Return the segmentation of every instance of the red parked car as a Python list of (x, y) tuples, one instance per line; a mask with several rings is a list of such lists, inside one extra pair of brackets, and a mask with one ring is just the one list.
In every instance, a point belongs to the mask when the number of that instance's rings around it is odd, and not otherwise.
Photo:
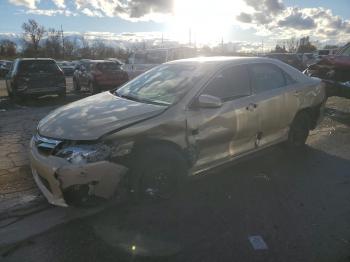
[(343, 97), (350, 98), (350, 43), (339, 50), (335, 55), (325, 56), (321, 60), (314, 64), (310, 66), (303, 72), (309, 76), (316, 77), (323, 79), (327, 84), (327, 88), (326, 88), (328, 96), (339, 96)]
[(87, 88), (93, 94), (97, 93), (101, 91), (115, 88), (123, 84), (129, 80), (128, 74), (121, 68), (121, 64), (113, 61), (103, 60), (81, 60), (78, 66), (76, 66), (75, 71), (73, 77), (73, 86), (75, 91), (79, 91), (83, 88)]

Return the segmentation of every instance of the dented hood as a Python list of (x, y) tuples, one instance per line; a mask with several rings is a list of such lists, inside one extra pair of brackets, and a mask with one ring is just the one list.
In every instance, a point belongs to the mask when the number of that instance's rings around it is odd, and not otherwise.
[(166, 107), (157, 105), (141, 103), (118, 97), (108, 92), (104, 92), (66, 105), (55, 110), (39, 122), (38, 130), (41, 135), (53, 138), (69, 140), (94, 140), (99, 138), (105, 134), (142, 120), (159, 114), (164, 111)]

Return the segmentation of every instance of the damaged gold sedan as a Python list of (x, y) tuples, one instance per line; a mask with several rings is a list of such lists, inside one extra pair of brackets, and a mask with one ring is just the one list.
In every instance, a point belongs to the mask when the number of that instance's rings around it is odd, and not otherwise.
[(187, 176), (197, 174), (222, 164), (245, 156), (272, 145), (283, 142), (292, 147), (299, 147), (304, 145), (310, 130), (316, 127), (322, 116), (325, 100), (324, 86), (319, 79), (309, 78), (293, 68), (276, 60), (264, 58), (257, 58), (211, 57), (213, 58), (198, 58), (174, 61), (158, 66), (127, 83), (119, 89), (98, 94), (64, 106), (54, 111), (40, 121), (37, 130), (30, 143), (30, 156), (33, 175), (38, 186), (51, 204), (62, 206), (83, 202), (95, 197), (109, 199), (122, 190), (128, 191), (133, 198), (168, 199), (176, 193)]

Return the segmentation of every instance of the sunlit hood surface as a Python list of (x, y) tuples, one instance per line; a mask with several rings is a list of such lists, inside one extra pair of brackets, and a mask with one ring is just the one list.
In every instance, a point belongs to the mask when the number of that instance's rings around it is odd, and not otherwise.
[(39, 122), (38, 130), (40, 135), (58, 139), (75, 140), (94, 140), (99, 138), (105, 134), (121, 128), (125, 126), (133, 123), (156, 115), (162, 112), (166, 107), (157, 105), (141, 103), (118, 97), (108, 92), (104, 92), (66, 105), (55, 110)]

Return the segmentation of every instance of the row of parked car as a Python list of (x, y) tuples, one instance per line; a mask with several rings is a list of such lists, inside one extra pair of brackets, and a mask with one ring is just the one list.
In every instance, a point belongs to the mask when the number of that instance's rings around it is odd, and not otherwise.
[[(77, 61), (69, 62), (65, 61), (57, 62), (53, 59), (29, 58), (16, 59), (15, 62), (0, 60), (0, 77), (6, 75), (6, 83), (9, 96), (15, 98), (20, 98), (25, 95), (39, 95), (57, 94), (62, 97), (66, 95), (66, 89), (65, 76), (72, 76), (73, 80), (73, 87), (75, 91), (85, 90), (93, 94), (97, 93), (101, 91), (115, 88), (125, 83), (131, 78), (135, 76), (133, 65), (131, 71), (125, 66), (117, 59), (99, 60), (94, 60), (84, 59)], [(328, 96), (335, 95), (350, 97), (350, 43), (339, 50), (333, 55), (326, 55), (326, 50), (321, 50), (320, 55), (310, 54), (280, 54), (276, 53), (266, 54), (265, 57), (276, 59), (288, 64), (310, 76), (317, 77), (326, 80), (327, 85), (327, 92)], [(143, 71), (137, 70), (138, 74), (151, 68), (157, 64), (146, 67)]]
[(40, 58), (22, 58), (16, 59), (6, 75), (6, 85), (9, 97), (18, 100), (28, 95), (37, 96), (56, 94), (63, 98), (66, 94), (66, 81), (65, 76), (68, 74), (73, 76), (73, 86), (75, 91), (86, 89), (94, 94), (104, 90), (115, 88), (128, 81), (128, 74), (122, 68), (120, 62), (109, 60), (82, 60), (73, 66), (66, 64), (64, 65), (56, 63), (54, 59)]

